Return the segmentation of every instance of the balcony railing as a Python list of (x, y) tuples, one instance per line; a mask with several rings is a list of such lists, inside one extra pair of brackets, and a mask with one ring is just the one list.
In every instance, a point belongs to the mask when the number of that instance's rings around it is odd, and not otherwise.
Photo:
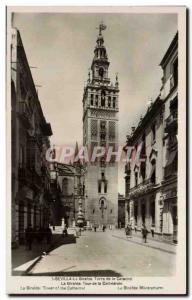
[(131, 198), (135, 198), (140, 196), (150, 191), (155, 188), (155, 183), (150, 180), (152, 179), (147, 179), (145, 180), (141, 183), (134, 187), (130, 189), (129, 194), (129, 195)]

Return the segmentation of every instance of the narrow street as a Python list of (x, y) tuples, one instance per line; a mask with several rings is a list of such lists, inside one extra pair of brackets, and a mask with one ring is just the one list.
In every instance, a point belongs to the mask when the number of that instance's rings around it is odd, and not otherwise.
[(87, 231), (82, 233), (81, 237), (76, 239), (76, 243), (63, 245), (55, 249), (39, 261), (30, 272), (29, 275), (48, 276), (54, 275), (65, 276), (148, 276), (169, 276), (174, 275), (176, 255), (158, 249), (150, 248), (150, 240), (147, 247), (134, 243), (119, 236), (119, 239), (116, 235), (117, 233), (113, 231), (101, 232), (93, 232)]

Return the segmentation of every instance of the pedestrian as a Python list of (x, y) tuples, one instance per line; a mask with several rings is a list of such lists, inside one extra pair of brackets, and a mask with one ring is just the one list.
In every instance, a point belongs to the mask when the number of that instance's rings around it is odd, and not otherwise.
[(154, 228), (151, 228), (151, 234), (154, 239)]
[(52, 233), (50, 228), (48, 226), (45, 231), (46, 231), (46, 236), (47, 244), (50, 244), (51, 243)]
[(94, 230), (96, 233), (97, 228), (98, 227), (94, 226)]
[(132, 237), (132, 228), (131, 224), (128, 225), (129, 229), (129, 236)]
[(148, 242), (147, 241), (147, 234), (148, 232), (146, 227), (144, 223), (143, 225), (142, 230), (142, 235), (144, 243)]
[(68, 235), (66, 223), (64, 226), (63, 232), (63, 236), (67, 236)]
[(106, 226), (104, 224), (102, 227), (103, 232), (105, 232)]
[(129, 226), (128, 223), (125, 229), (126, 237), (130, 236), (129, 235)]
[(30, 224), (25, 231), (25, 237), (26, 243), (28, 247), (28, 250), (31, 250), (32, 248), (33, 234), (33, 230)]

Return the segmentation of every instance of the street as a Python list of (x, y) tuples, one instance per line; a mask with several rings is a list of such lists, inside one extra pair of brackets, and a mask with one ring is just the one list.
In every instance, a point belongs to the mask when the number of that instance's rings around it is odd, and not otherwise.
[(53, 275), (66, 276), (137, 276), (169, 276), (174, 275), (175, 269), (175, 261), (176, 255), (167, 251), (156, 249), (150, 247), (150, 241), (148, 241), (147, 247), (127, 240), (117, 231), (96, 232), (88, 231), (82, 232), (82, 235), (76, 239), (76, 243), (62, 245), (52, 251), (46, 256), (41, 259), (33, 268), (28, 275), (49, 276)]

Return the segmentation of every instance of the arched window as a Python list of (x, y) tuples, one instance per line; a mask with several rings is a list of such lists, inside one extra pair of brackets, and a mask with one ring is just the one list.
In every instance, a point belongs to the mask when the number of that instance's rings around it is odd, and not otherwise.
[(113, 97), (113, 108), (117, 107), (116, 106), (116, 99), (117, 98)]
[(101, 96), (101, 106), (104, 107), (105, 107), (105, 93), (106, 92), (102, 91)]
[(111, 97), (109, 95), (108, 100), (108, 107), (111, 107)]

